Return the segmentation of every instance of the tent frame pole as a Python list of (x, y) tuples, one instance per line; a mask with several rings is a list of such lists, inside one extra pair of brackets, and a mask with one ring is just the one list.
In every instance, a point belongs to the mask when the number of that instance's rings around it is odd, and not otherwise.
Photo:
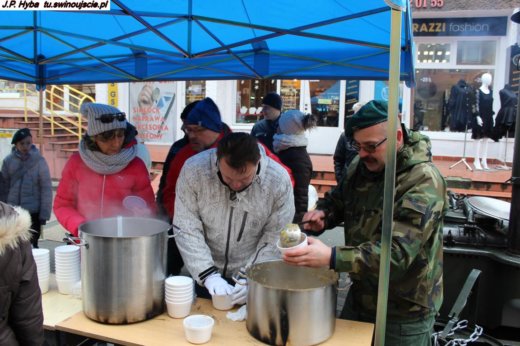
[(384, 181), (383, 212), (381, 242), (380, 268), (379, 273), (378, 292), (375, 337), (375, 346), (383, 346), (385, 342), (387, 308), (390, 266), (391, 244), (392, 234), (395, 188), (396, 156), (397, 128), (399, 123), (398, 116), (399, 84), (400, 68), (401, 44), (402, 11), (398, 9), (391, 9), (391, 31), (390, 52), (389, 75), (389, 87), (387, 141), (387, 150)]

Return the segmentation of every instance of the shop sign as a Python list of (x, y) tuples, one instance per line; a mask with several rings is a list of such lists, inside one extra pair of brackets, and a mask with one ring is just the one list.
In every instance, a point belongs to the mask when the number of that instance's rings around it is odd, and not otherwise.
[(138, 82), (130, 83), (130, 109), (129, 113), (131, 122), (136, 128), (138, 132), (138, 138), (144, 142), (167, 143), (172, 143), (174, 139), (175, 122), (174, 122), (176, 105), (176, 82)]
[(488, 17), (466, 18), (419, 18), (413, 19), (413, 32), (414, 36), (505, 36), (507, 32), (507, 23), (508, 17), (504, 16), (505, 17)]
[(443, 8), (444, 6), (445, 1), (443, 0), (410, 0), (411, 7), (417, 9), (439, 8)]
[(115, 83), (109, 83), (108, 86), (108, 104), (114, 106), (114, 107), (118, 107), (118, 85)]

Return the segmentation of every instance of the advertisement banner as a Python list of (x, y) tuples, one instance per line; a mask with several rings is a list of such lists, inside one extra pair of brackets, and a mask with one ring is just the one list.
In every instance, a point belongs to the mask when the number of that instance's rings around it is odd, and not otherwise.
[(129, 93), (130, 101), (130, 111), (129, 117), (130, 121), (137, 129), (139, 138), (145, 142), (152, 143), (174, 143), (175, 123), (176, 99), (176, 82), (137, 82), (135, 83), (130, 83)]

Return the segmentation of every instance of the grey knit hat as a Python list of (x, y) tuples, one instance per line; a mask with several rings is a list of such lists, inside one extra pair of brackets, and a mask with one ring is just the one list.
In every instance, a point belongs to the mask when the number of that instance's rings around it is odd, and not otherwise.
[(126, 129), (127, 123), (125, 114), (115, 107), (109, 105), (97, 103), (83, 103), (79, 112), (88, 119), (88, 127), (87, 132), (90, 137), (108, 131), (116, 129)]
[(286, 134), (300, 134), (305, 131), (304, 122), (305, 114), (298, 110), (288, 110), (281, 115), (279, 119), (279, 123), (278, 125), (281, 133)]

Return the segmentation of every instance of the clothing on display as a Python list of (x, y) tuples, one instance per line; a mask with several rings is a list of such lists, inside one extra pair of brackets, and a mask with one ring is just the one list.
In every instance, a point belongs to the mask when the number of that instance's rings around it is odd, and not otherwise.
[(517, 96), (510, 85), (506, 84), (503, 89), (499, 91), (500, 100), (501, 106), (496, 118), (495, 123), (495, 132), (497, 138), (501, 138), (507, 136), (510, 138), (514, 138), (515, 125), (516, 121), (517, 103), (518, 101)]
[[(476, 112), (472, 119), (471, 123), (472, 133), (472, 139), (490, 138), (494, 140), (494, 141), (498, 141), (493, 132), (493, 127), (494, 123), (493, 116), (495, 114), (493, 110), (493, 97), (491, 88), (488, 93), (483, 92), (480, 88), (476, 92)], [(482, 120), (482, 125), (479, 125), (477, 119), (479, 115)]]
[(462, 78), (458, 83), (451, 87), (450, 96), (448, 103), (448, 106), (450, 115), (449, 124), (451, 131), (462, 132), (466, 132), (466, 126), (473, 116), (473, 109), (475, 102), (475, 94), (472, 87), (465, 82)]

